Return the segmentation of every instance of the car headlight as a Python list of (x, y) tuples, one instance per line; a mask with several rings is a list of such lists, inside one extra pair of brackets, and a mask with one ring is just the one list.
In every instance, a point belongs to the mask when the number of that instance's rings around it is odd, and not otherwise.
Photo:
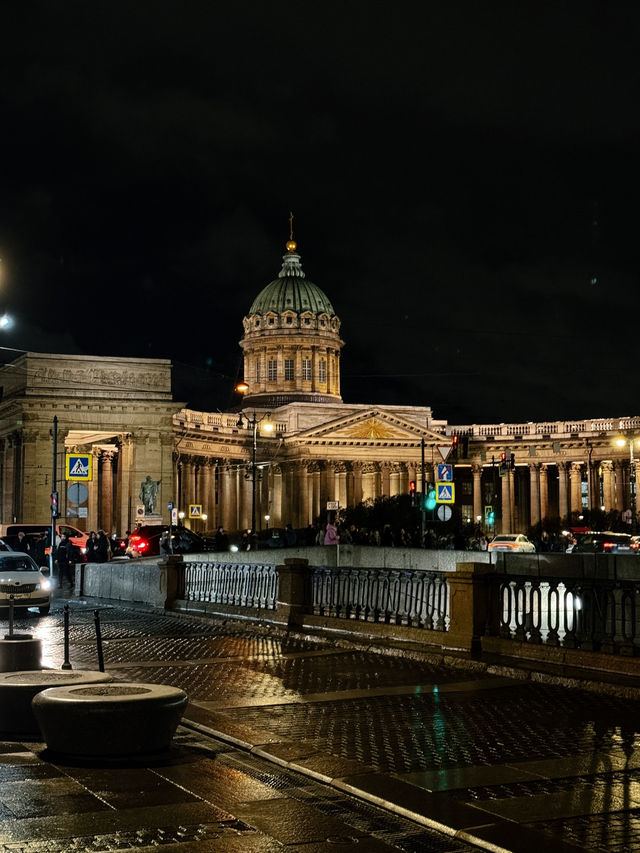
[(50, 591), (51, 589), (51, 581), (47, 579), (43, 579), (37, 586), (36, 589), (41, 589), (46, 591)]

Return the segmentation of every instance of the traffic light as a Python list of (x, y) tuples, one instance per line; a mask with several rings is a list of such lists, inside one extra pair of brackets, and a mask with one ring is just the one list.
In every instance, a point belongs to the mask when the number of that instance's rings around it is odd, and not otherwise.
[(412, 506), (415, 506), (416, 494), (416, 481), (412, 480), (409, 483), (409, 493), (411, 500)]
[(506, 473), (507, 469), (506, 452), (501, 452), (500, 457), (500, 474), (502, 475)]
[(493, 507), (489, 505), (484, 508), (485, 521), (485, 525), (489, 527), (493, 527), (495, 523), (495, 513)]
[(434, 485), (431, 483), (426, 483), (426, 494), (424, 497), (424, 506), (426, 510), (433, 511), (436, 507), (436, 491)]
[(59, 492), (55, 491), (51, 493), (51, 514), (52, 518), (58, 518), (58, 493)]
[(452, 454), (451, 454), (453, 458), (457, 458), (458, 456), (458, 450), (459, 438), (457, 435), (453, 435), (452, 438)]

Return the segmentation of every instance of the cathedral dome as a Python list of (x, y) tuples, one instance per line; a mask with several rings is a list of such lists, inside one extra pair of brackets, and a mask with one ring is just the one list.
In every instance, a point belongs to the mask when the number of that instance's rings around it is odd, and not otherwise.
[(292, 240), (287, 246), (293, 246), (283, 258), (282, 268), (277, 278), (266, 286), (255, 299), (249, 311), (249, 316), (256, 315), (262, 315), (272, 312), (278, 315), (285, 311), (292, 311), (298, 314), (309, 311), (316, 315), (325, 314), (335, 317), (335, 311), (330, 301), (321, 289), (307, 279), (300, 263), (300, 256), (295, 251), (296, 244)]
[(340, 322), (330, 301), (321, 289), (307, 279), (301, 265), (296, 243), (290, 236), (279, 275), (258, 294), (243, 320), (244, 334), (240, 342), (244, 355), (245, 405), (273, 408), (293, 402), (312, 402), (319, 403), (340, 401), (340, 351), (343, 345), (340, 335)]

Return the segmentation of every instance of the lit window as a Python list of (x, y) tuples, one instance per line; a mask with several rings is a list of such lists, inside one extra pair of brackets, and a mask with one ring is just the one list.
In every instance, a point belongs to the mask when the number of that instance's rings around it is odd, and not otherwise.
[(285, 359), (284, 362), (285, 380), (290, 381), (294, 380), (294, 359)]
[(326, 363), (323, 359), (319, 363), (319, 381), (323, 383), (326, 382)]
[(302, 364), (302, 377), (304, 381), (311, 381), (312, 377), (312, 372), (311, 359), (304, 358)]
[(268, 381), (277, 381), (277, 362), (274, 358), (274, 360), (269, 359), (268, 364)]

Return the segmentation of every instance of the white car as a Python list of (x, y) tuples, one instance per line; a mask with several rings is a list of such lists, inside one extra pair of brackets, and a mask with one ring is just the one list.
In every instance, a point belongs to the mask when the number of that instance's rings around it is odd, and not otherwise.
[(51, 590), (51, 582), (39, 568), (32, 558), (25, 553), (17, 552), (1, 551), (0, 556), (0, 608), (4, 609), (9, 607), (10, 598), (13, 594), (15, 608), (23, 608), (38, 607), (40, 615), (46, 615), (50, 612)]
[(496, 536), (489, 544), (487, 549), (491, 552), (517, 552), (536, 553), (535, 545), (523, 534), (503, 534)]

